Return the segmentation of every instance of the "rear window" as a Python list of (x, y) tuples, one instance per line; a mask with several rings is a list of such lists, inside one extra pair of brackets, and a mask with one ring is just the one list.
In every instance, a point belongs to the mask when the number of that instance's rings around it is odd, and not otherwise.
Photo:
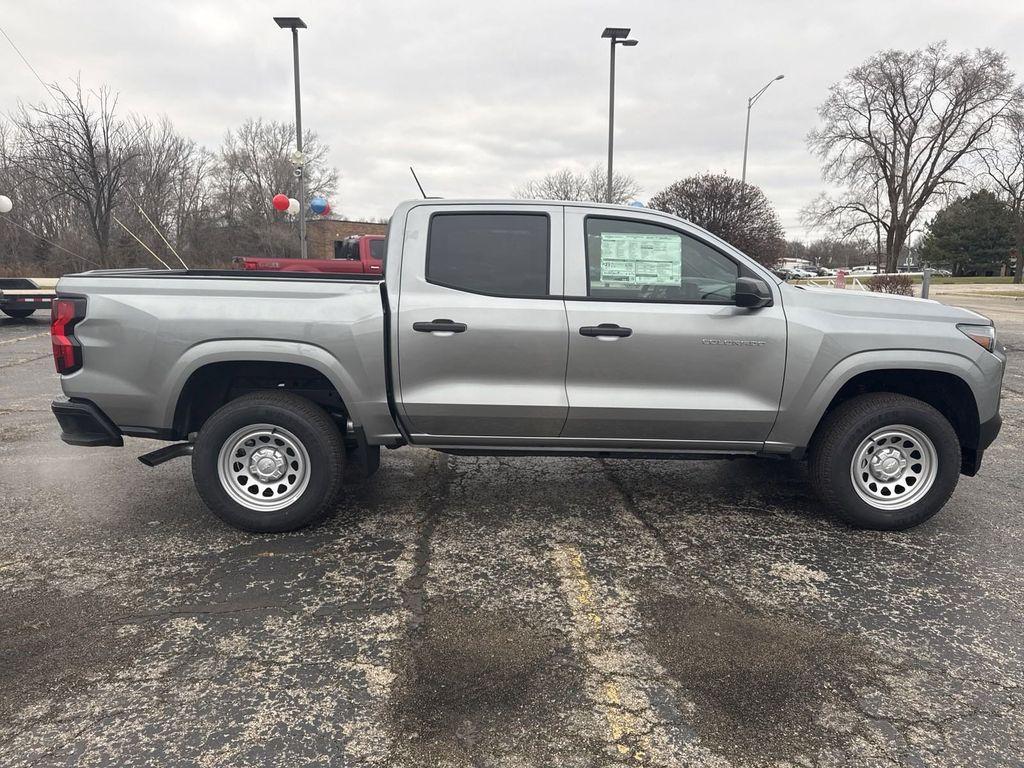
[(356, 238), (345, 238), (347, 239), (335, 241), (334, 246), (334, 259), (359, 261), (358, 242)]
[(545, 297), (548, 293), (549, 255), (549, 220), (547, 214), (493, 214), (447, 213), (434, 215), (431, 219), (427, 251), (426, 274), (428, 282), (460, 290), (491, 295), (514, 297)]

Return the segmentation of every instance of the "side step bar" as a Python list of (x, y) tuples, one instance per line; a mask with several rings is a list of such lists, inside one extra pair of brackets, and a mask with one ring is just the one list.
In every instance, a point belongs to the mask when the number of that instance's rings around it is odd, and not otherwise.
[(175, 458), (192, 455), (194, 450), (194, 445), (190, 442), (171, 444), (164, 447), (138, 457), (140, 462), (149, 467), (154, 467)]

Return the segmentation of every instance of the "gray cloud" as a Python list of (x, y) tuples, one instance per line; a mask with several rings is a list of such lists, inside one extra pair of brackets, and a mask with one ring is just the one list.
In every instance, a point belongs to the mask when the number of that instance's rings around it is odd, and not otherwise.
[[(1018, 3), (872, 0), (856, 4), (791, 1), (692, 3), (657, 0), (645, 2), (372, 2), (320, 3), (109, 2), (102, 5), (41, 0), (5, 7), (2, 23), (46, 80), (81, 76), (88, 85), (106, 83), (120, 91), (122, 108), (150, 114), (166, 113), (180, 130), (213, 148), (228, 128), (255, 114), (286, 121), (292, 118), (290, 41), (270, 20), (279, 13), (301, 14), (310, 27), (301, 33), (304, 122), (328, 142), (343, 181), (334, 207), (353, 217), (388, 215), (396, 202), (417, 194), (406, 167), (413, 163), (431, 194), (450, 196), (506, 196), (522, 181), (562, 166), (586, 167), (605, 159), (608, 45), (598, 37), (604, 25), (630, 25), (641, 45), (620, 52), (617, 95), (616, 167), (637, 177), (647, 198), (678, 177), (705, 170), (740, 173), (746, 96), (780, 71), (786, 75), (754, 108), (748, 179), (762, 186), (778, 208), (791, 237), (801, 235), (798, 210), (824, 187), (803, 141), (829, 85), (874, 51), (887, 47), (913, 48), (944, 38), (955, 48), (990, 46), (1007, 51), (1018, 71), (1024, 64), (1019, 32), (1024, 28), (1024, 6)], [(43, 97), (40, 87), (0, 40), (0, 107)]]

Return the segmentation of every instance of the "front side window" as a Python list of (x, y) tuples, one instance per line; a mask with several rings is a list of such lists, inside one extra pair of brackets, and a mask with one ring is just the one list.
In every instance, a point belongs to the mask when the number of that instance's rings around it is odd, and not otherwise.
[(428, 282), (456, 289), (491, 295), (528, 298), (546, 296), (548, 292), (550, 224), (547, 214), (506, 214), (444, 213), (431, 217), (427, 248), (426, 275)]
[(586, 249), (590, 297), (610, 300), (733, 303), (736, 279), (740, 274), (739, 265), (720, 252), (700, 241), (672, 229), (642, 222), (594, 217), (587, 217), (586, 222)]

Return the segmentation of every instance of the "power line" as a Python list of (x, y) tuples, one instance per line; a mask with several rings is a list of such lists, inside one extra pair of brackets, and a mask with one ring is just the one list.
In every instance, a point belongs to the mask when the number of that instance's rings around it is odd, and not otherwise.
[(172, 268), (165, 262), (152, 250), (130, 229), (115, 215), (111, 214), (112, 218), (147, 251), (168, 270)]
[(5, 214), (0, 220), (23, 230), (29, 234), (70, 255), (96, 267), (101, 267), (101, 265), (83, 257), (34, 232), (28, 228), (8, 218)]
[(136, 206), (142, 215), (161, 239), (169, 250), (172, 252), (185, 269), (189, 269), (187, 265), (160, 230), (157, 226), (146, 213), (141, 205), (131, 194), (126, 191), (128, 196)]
[(8, 42), (27, 67), (55, 102), (60, 104), (56, 97), (52, 92), (51, 87), (45, 83), (39, 74), (7, 33), (1, 25), (0, 32)]
[[(1, 25), (0, 32), (8, 42), (12, 48), (59, 107), (61, 103), (53, 93), (53, 89), (45, 83), (39, 74)], [(187, 270), (188, 267), (155, 224), (145, 212), (140, 204), (126, 191), (132, 202), (136, 204), (141, 214), (157, 233), (165, 244)], [(115, 221), (144, 248), (169, 270), (169, 266), (153, 251), (130, 229), (115, 216), (111, 213)], [(45, 241), (51, 242), (20, 225), (14, 224)], [(81, 257), (73, 254), (84, 261), (89, 261)], [(55, 243), (49, 243), (59, 248)], [(88, 262), (94, 264), (96, 262)]]

